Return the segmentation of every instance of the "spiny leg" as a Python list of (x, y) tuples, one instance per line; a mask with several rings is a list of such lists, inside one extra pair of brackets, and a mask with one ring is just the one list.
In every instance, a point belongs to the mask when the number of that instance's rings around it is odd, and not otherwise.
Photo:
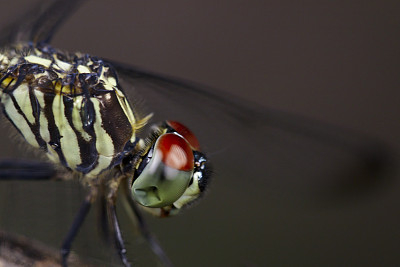
[(108, 201), (107, 204), (107, 210), (109, 217), (110, 223), (114, 237), (115, 244), (122, 262), (126, 267), (130, 267), (131, 265), (128, 260), (126, 254), (126, 250), (121, 232), (118, 220), (116, 213), (115, 205), (114, 201)]
[(86, 217), (90, 209), (92, 203), (96, 195), (94, 191), (90, 192), (81, 205), (81, 206), (65, 239), (64, 239), (61, 250), (62, 261), (62, 265), (63, 267), (67, 267), (67, 264), (68, 256), (70, 253), (72, 243), (76, 236)]
[(127, 212), (133, 211), (135, 217), (139, 226), (140, 231), (143, 236), (150, 246), (150, 247), (154, 253), (159, 259), (162, 264), (167, 267), (173, 267), (173, 265), (157, 239), (151, 232), (148, 227), (140, 211), (134, 201), (130, 195), (130, 192), (128, 188), (128, 182), (125, 180), (121, 182), (125, 204), (127, 204), (126, 208), (129, 209)]

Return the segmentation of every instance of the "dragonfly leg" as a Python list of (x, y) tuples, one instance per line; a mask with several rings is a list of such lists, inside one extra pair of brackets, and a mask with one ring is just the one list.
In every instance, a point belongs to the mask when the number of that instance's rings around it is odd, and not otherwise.
[(79, 230), (89, 211), (94, 198), (94, 197), (93, 193), (90, 193), (85, 199), (81, 205), (81, 206), (78, 213), (75, 218), (71, 227), (66, 237), (63, 242), (61, 250), (62, 264), (63, 267), (67, 267), (67, 263), (68, 257), (70, 253), (72, 243), (76, 236)]
[(14, 160), (11, 159), (7, 160), (0, 160), (0, 180), (50, 180), (56, 176), (56, 171), (52, 165), (48, 163), (33, 161), (28, 161)]
[(128, 208), (127, 212), (130, 213), (133, 211), (136, 220), (140, 231), (142, 235), (148, 243), (153, 252), (158, 258), (162, 264), (166, 267), (174, 267), (171, 261), (168, 257), (165, 251), (164, 251), (156, 237), (152, 234), (147, 225), (142, 214), (139, 209), (130, 195), (130, 192), (128, 188), (128, 181), (122, 181), (121, 183), (123, 192), (124, 202), (126, 204), (126, 208)]
[(113, 230), (114, 239), (115, 243), (117, 249), (122, 262), (123, 262), (124, 266), (129, 267), (131, 266), (126, 255), (126, 250), (121, 232), (118, 220), (116, 213), (115, 204), (109, 202), (108, 205), (108, 212), (109, 218), (111, 222), (111, 226)]

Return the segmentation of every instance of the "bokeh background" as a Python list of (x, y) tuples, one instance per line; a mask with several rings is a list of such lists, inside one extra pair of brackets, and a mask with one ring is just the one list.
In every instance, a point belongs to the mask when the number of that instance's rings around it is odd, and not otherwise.
[[(62, 27), (53, 44), (68, 51), (81, 51), (206, 84), (247, 100), (246, 105), (252, 104), (282, 110), (347, 128), (380, 139), (396, 152), (399, 148), (400, 80), (400, 22), (398, 1), (238, 1), (88, 1)], [(399, 175), (394, 174), (391, 180), (383, 186), (349, 202), (310, 211), (280, 206), (269, 207), (262, 189), (267, 183), (254, 185), (254, 195), (258, 200), (251, 206), (237, 208), (233, 205), (229, 211), (216, 207), (222, 200), (246, 197), (240, 194), (240, 190), (227, 190), (231, 195), (224, 196), (221, 187), (241, 187), (242, 183), (229, 183), (228, 176), (215, 177), (216, 182), (204, 202), (181, 216), (165, 221), (150, 219), (150, 224), (177, 266), (284, 266), (395, 265), (400, 264), (398, 249), (400, 238), (398, 207), (400, 202)], [(0, 192), (8, 201), (1, 214), (0, 225), (7, 230), (24, 233), (55, 246), (59, 245), (84, 192), (77, 184), (67, 184), (61, 192), (56, 190), (61, 184), (31, 183), (23, 189), (17, 182), (0, 185)], [(96, 251), (99, 241), (91, 238), (96, 235), (95, 218), (93, 213), (77, 241), (77, 252), (90, 258), (107, 257)], [(151, 254), (140, 241), (127, 241), (137, 252), (130, 252), (140, 266), (154, 265)], [(6, 12), (1, 17), (1, 26), (23, 12), (30, 1), (14, 1), (7, 4)], [(0, 145), (2, 158), (18, 155), (20, 146), (10, 141), (7, 130), (3, 130)], [(393, 165), (397, 171), (397, 155)], [(54, 232), (43, 229), (55, 228)]]

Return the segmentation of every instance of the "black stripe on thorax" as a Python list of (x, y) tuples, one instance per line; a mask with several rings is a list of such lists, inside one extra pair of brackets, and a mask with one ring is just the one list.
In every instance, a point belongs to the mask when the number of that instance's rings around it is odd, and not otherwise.
[(98, 153), (96, 147), (96, 136), (93, 129), (87, 133), (91, 136), (91, 140), (87, 141), (83, 138), (81, 133), (75, 128), (72, 117), (72, 113), (74, 108), (74, 97), (69, 97), (63, 96), (64, 107), (65, 106), (64, 114), (69, 124), (73, 130), (77, 138), (78, 143), (80, 151), (81, 164), (76, 167), (76, 170), (83, 173), (87, 173), (93, 169), (97, 165), (98, 159)]
[(62, 137), (60, 134), (59, 130), (55, 122), (54, 113), (53, 115), (52, 109), (55, 96), (54, 94), (46, 94), (45, 92), (44, 96), (44, 100), (45, 104), (44, 111), (46, 117), (48, 121), (48, 128), (50, 135), (50, 139), (49, 143), (51, 146), (56, 152), (62, 165), (68, 168), (68, 164), (67, 163), (61, 147), (60, 140)]
[[(46, 143), (42, 138), (40, 134), (40, 123), (38, 113), (35, 114), (34, 109), (39, 110), (41, 109), (37, 105), (38, 105), (37, 100), (33, 93), (33, 89), (28, 85), (29, 91), (25, 93), (27, 93), (27, 97), (29, 97), (31, 106), (34, 113), (32, 114), (35, 119), (35, 123), (31, 124), (27, 118), (25, 113), (22, 110), (14, 96), (13, 93), (24, 81), (26, 77), (27, 72), (29, 72), (28, 66), (23, 69), (17, 77), (17, 80), (14, 85), (10, 86), (10, 84), (16, 79), (12, 79), (10, 83), (6, 88), (10, 90), (4, 90), (4, 93), (8, 94), (12, 101), (14, 106), (18, 112), (23, 118), (26, 122), (34, 135), (36, 140), (38, 144), (43, 150), (47, 151), (47, 147)], [(35, 103), (35, 107), (31, 105), (35, 102)]]

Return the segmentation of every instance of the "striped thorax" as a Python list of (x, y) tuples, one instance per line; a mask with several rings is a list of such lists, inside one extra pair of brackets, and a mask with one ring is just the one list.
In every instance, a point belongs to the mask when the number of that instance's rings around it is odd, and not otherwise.
[(144, 125), (147, 119), (138, 120), (131, 108), (125, 95), (119, 86), (117, 77), (112, 67), (100, 59), (83, 54), (68, 54), (62, 53), (46, 45), (37, 47), (30, 44), (25, 44), (4, 49), (0, 55), (0, 97), (5, 114), (31, 146), (43, 149), (53, 162), (60, 163), (71, 170), (83, 174), (87, 177), (96, 177), (104, 171), (119, 163), (127, 152), (132, 150), (137, 144), (136, 130)]
[[(84, 177), (83, 181), (89, 184), (94, 192), (99, 184), (106, 184), (111, 197), (115, 196), (122, 177), (127, 177), (131, 187), (132, 197), (148, 211), (158, 216), (164, 217), (178, 213), (181, 208), (194, 202), (203, 195), (208, 182), (209, 170), (206, 156), (201, 152), (197, 139), (189, 129), (177, 122), (167, 121), (154, 128), (154, 132), (144, 140), (137, 137), (137, 130), (146, 124), (149, 116), (139, 119), (132, 110), (128, 101), (118, 82), (117, 76), (112, 66), (100, 59), (84, 54), (70, 54), (62, 53), (47, 45), (36, 46), (27, 44), (6, 48), (0, 54), (0, 98), (4, 113), (30, 145), (43, 150), (51, 160)], [(115, 168), (116, 173), (107, 171), (120, 164), (121, 168)]]

